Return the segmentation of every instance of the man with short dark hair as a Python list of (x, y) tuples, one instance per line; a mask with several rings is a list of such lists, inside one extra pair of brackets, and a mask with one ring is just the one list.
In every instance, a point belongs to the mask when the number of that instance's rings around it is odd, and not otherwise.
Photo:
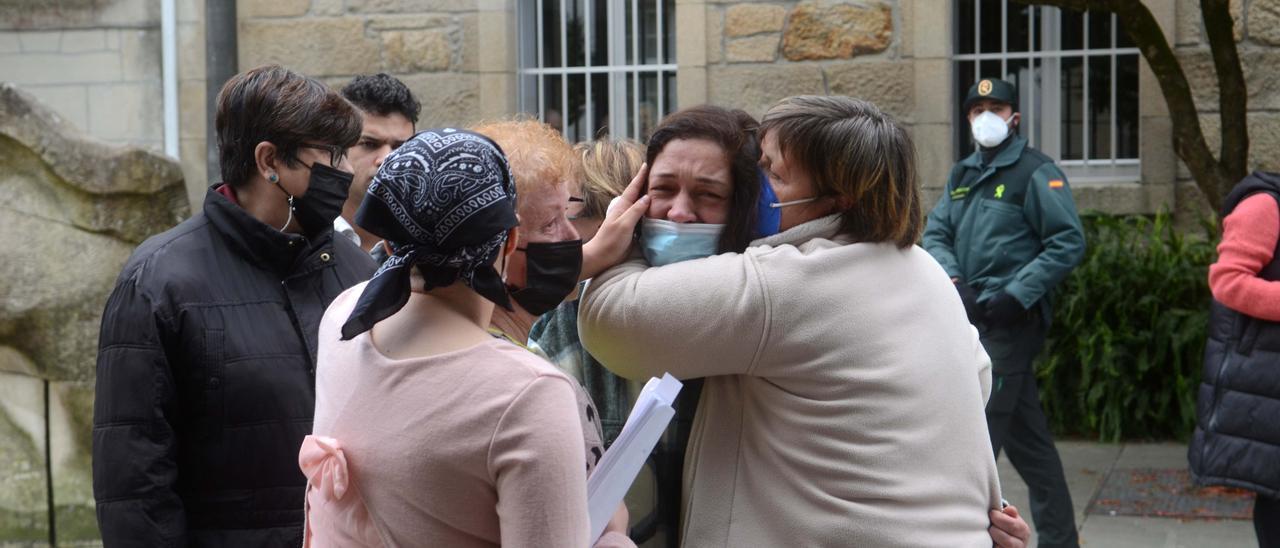
[(93, 421), (93, 487), (100, 530), (105, 546), (299, 546), (302, 541), (305, 478), (298, 466), (298, 448), (312, 429), (318, 327), (325, 309), (342, 291), (372, 276), (374, 265), (368, 255), (344, 238), (334, 238), (332, 224), (344, 202), (352, 174), (344, 153), (360, 136), (360, 116), (350, 103), (318, 81), (275, 65), (255, 68), (230, 78), (218, 95), (215, 120), (222, 179), (208, 190), (201, 213), (142, 243), (128, 259), (105, 306), (99, 342)]
[(943, 196), (929, 216), (922, 244), (949, 274), (993, 364), (993, 391), (987, 406), (988, 429), (996, 456), (1003, 446), (1014, 466), (1029, 486), (1031, 511), (1041, 546), (1077, 546), (1074, 513), (1060, 458), (1051, 438), (1031, 363), (1044, 344), (1051, 318), (1050, 293), (1084, 257), (1085, 238), (1066, 178), (1049, 157), (1026, 145), (1028, 140), (1015, 132), (1020, 121), (1015, 87), (1000, 79), (982, 79), (971, 87), (963, 104), (978, 150), (953, 167)]
[(346, 152), (354, 170), (354, 179), (340, 217), (334, 221), (335, 231), (351, 239), (367, 252), (372, 251), (379, 239), (353, 223), (355, 215), (373, 177), (387, 156), (414, 135), (421, 105), (403, 82), (385, 73), (358, 76), (341, 89), (341, 94), (362, 112), (363, 127), (359, 140)]

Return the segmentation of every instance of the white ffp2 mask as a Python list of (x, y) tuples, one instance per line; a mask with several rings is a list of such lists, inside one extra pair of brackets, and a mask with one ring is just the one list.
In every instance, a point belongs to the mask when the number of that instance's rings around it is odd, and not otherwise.
[(1009, 122), (992, 112), (986, 110), (971, 122), (971, 130), (973, 138), (979, 145), (989, 148), (997, 146), (1009, 136)]

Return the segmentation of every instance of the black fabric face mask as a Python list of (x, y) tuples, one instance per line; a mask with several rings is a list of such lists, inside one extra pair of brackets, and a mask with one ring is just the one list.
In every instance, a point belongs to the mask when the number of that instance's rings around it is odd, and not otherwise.
[(539, 316), (556, 308), (576, 288), (582, 265), (582, 240), (573, 240), (553, 243), (529, 243), (523, 248), (517, 249), (526, 253), (526, 282), (524, 288), (510, 291), (511, 298), (529, 313)]
[(348, 196), (348, 191), (353, 179), (353, 175), (318, 162), (311, 165), (308, 190), (301, 196), (296, 197), (290, 196), (290, 206), (305, 235), (312, 237), (332, 227), (332, 223), (339, 215)]

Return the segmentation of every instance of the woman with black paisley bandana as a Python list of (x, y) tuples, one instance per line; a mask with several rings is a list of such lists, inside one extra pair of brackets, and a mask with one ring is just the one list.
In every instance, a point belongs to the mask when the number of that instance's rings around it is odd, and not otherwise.
[[(510, 310), (511, 300), (503, 276), (517, 240), (516, 191), (505, 156), (494, 142), (479, 134), (447, 128), (422, 132), (386, 158), (355, 218), (358, 224), (389, 243), (393, 254), (372, 279), (338, 296), (321, 323), (315, 429), (300, 449), (299, 464), (308, 478), (306, 545), (551, 546), (587, 546), (589, 541), (581, 425), (577, 415), (574, 381), (543, 360), (487, 330), (496, 305)], [(634, 546), (618, 526), (606, 531), (596, 546)]]

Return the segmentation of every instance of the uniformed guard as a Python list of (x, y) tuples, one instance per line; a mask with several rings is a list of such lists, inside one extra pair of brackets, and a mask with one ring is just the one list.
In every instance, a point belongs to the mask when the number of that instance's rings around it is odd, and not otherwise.
[(1015, 87), (1002, 79), (981, 79), (970, 88), (963, 104), (978, 149), (953, 167), (943, 196), (929, 215), (923, 239), (925, 249), (948, 271), (993, 363), (993, 391), (986, 411), (994, 452), (1006, 449), (1010, 460), (1029, 487), (1031, 512), (1041, 546), (1078, 546), (1073, 509), (1059, 454), (1053, 443), (1039, 397), (1032, 362), (1044, 344), (1051, 317), (1049, 300), (1051, 291), (1082, 260), (1086, 242), (1066, 177), (1048, 156), (1028, 146), (1027, 139), (1016, 132), (1020, 121)]

